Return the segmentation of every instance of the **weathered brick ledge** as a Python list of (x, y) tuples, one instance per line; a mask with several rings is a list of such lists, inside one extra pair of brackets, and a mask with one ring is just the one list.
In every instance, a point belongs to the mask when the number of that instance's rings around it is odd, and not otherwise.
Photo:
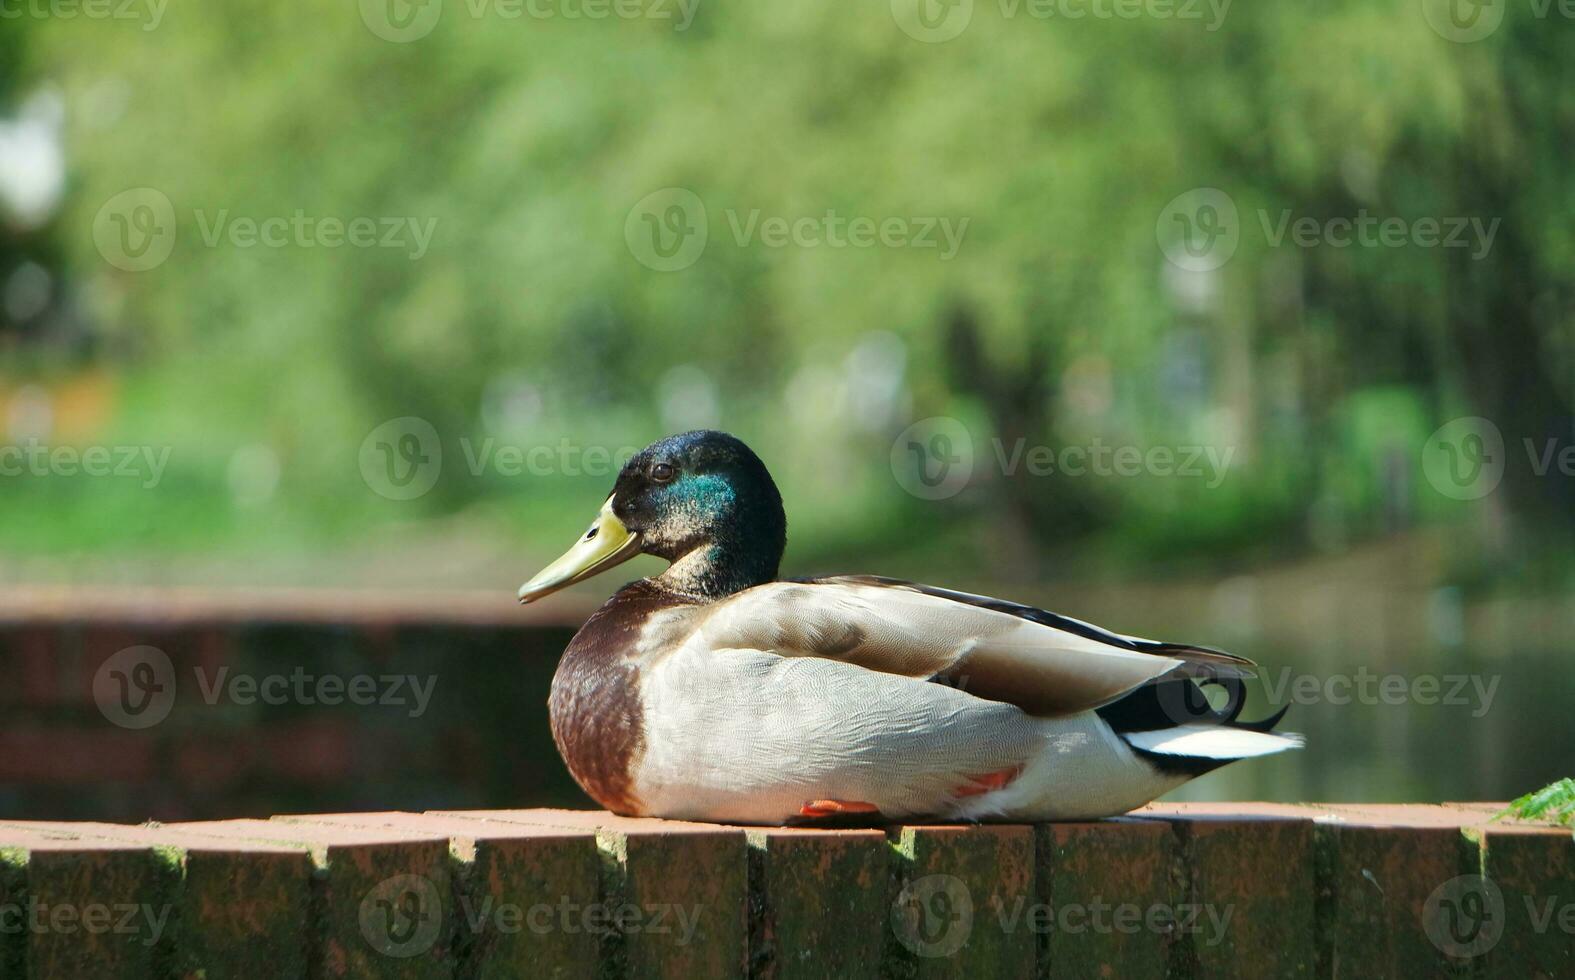
[(70, 978), (393, 977), (1174, 977), (1575, 977), (1575, 839), (1568, 830), (1489, 821), (1498, 805), (1159, 804), (1117, 820), (1032, 826), (916, 826), (839, 830), (729, 828), (564, 810), (332, 814), (158, 825), (0, 821), (0, 977)]

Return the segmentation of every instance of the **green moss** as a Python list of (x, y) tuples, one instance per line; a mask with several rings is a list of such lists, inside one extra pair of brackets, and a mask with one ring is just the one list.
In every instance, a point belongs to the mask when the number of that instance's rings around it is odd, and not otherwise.
[[(624, 834), (614, 831), (598, 830), (597, 843), (601, 874), (600, 901), (608, 906), (620, 905), (627, 900), (628, 886), (628, 841)], [(609, 929), (602, 935), (600, 957), (600, 977), (604, 980), (614, 980), (628, 975), (628, 953), (625, 934), (619, 929)]]
[(1503, 811), (1495, 816), (1495, 820), (1511, 817), (1517, 819), (1549, 823), (1555, 825), (1575, 828), (1575, 779), (1565, 778), (1515, 800)]

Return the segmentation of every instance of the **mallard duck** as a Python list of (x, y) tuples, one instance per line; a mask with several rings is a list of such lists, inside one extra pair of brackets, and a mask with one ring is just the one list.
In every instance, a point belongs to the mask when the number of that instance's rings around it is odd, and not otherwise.
[[(842, 819), (1046, 820), (1089, 819), (1124, 813), (1226, 762), (1294, 749), (1300, 738), (1270, 731), (1284, 713), (1254, 724), (1236, 720), (1252, 662), (1214, 649), (1122, 636), (1078, 620), (1017, 603), (886, 578), (859, 575), (778, 580), (787, 531), (782, 498), (764, 463), (742, 441), (720, 431), (694, 431), (659, 440), (628, 460), (594, 521), (571, 549), (519, 589), (525, 604), (645, 553), (671, 562), (663, 573), (623, 586), (582, 626), (561, 657), (549, 694), (551, 729), (572, 776), (593, 799), (614, 813), (738, 824), (776, 825)], [(1225, 689), (1225, 705), (1214, 708), (1203, 695), (1206, 684)]]

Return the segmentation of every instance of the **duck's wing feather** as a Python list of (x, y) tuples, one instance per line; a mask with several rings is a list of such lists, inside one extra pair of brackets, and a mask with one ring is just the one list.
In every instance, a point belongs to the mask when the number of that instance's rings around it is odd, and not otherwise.
[(772, 582), (746, 590), (711, 606), (693, 639), (704, 648), (769, 650), (781, 655), (821, 657), (855, 664), (870, 670), (951, 684), (976, 697), (1013, 704), (1034, 715), (1060, 715), (1099, 707), (1160, 678), (1250, 677), (1252, 662), (1217, 650), (1148, 640), (1112, 633), (1078, 620), (1020, 604), (868, 575)]

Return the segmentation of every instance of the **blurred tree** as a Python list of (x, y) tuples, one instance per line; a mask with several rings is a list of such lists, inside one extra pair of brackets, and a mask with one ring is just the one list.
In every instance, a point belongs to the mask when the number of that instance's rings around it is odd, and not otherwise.
[(25, 82), (26, 42), (35, 30), (35, 18), (12, 19), (0, 41), (0, 347), (13, 363), (24, 363), (37, 372), (65, 362), (80, 365), (86, 347), (79, 321), (63, 308), (65, 290), (61, 283), (62, 257), (54, 235), (53, 221), (65, 184), (63, 153), (60, 142), (63, 108), (58, 91)]
[[(134, 275), (107, 268), (84, 233), (71, 236), (73, 272), (147, 356), (139, 369), (162, 394), (141, 422), (201, 443), (266, 439), (283, 452), (287, 486), (320, 508), (355, 474), (343, 461), (381, 419), (418, 414), (445, 432), (476, 432), (499, 384), (530, 393), (526, 430), (624, 442), (663, 425), (658, 382), (677, 364), (715, 380), (728, 425), (754, 419), (769, 438), (854, 442), (859, 422), (846, 407), (782, 414), (778, 406), (875, 329), (900, 335), (907, 354), (902, 381), (917, 414), (984, 414), (992, 437), (1060, 447), (1100, 437), (1106, 444), (1231, 446), (1253, 464), (1218, 494), (1182, 481), (981, 480), (1005, 506), (948, 511), (1000, 520), (999, 537), (1048, 539), (1103, 526), (1166, 528), (1168, 534), (1283, 540), (1314, 524), (1321, 500), (1341, 499), (1358, 531), (1409, 520), (1395, 466), (1363, 457), (1347, 437), (1364, 391), (1404, 389), (1440, 420), (1468, 409), (1497, 419), (1510, 443), (1554, 429), (1570, 410), (1570, 193), (1561, 153), (1570, 141), (1575, 92), (1550, 25), (1514, 20), (1477, 45), (1455, 45), (1432, 32), (1415, 5), (1353, 0), (1330, 7), (1232, 5), (1223, 24), (1187, 19), (1039, 19), (980, 4), (960, 37), (931, 45), (901, 31), (885, 5), (806, 4), (792, 12), (701, 4), (681, 31), (672, 20), (506, 19), (489, 6), (450, 5), (428, 36), (392, 44), (341, 4), (306, 10), (240, 0), (185, 10), (150, 32), (52, 24), (41, 30), (34, 64), (88, 111), (71, 114), (77, 188), (65, 224), (87, 230), (99, 206), (127, 186), (153, 186), (174, 202), (181, 238), (164, 266)], [(1282, 218), (1351, 218), (1364, 211), (1381, 216), (1503, 218), (1489, 255), (1438, 247), (1300, 247), (1271, 234)], [(1155, 226), (1168, 200), (1197, 187), (1221, 188), (1239, 212), (1239, 246), (1218, 270), (1186, 273), (1165, 261)], [(295, 217), (434, 222), (430, 249), (326, 247), (310, 236), (278, 249), (238, 243), (233, 221)], [(936, 247), (771, 246), (758, 231), (763, 219), (821, 220), (949, 221), (961, 241)], [(632, 245), (646, 195), (673, 186), (693, 192), (705, 211), (684, 216), (708, 235), (692, 265), (659, 272)], [(426, 507), (453, 508), (491, 489), (448, 468)], [(1573, 482), (1515, 478), (1515, 501), (1566, 506)], [(1365, 445), (1391, 455), (1415, 436), (1409, 423)]]

